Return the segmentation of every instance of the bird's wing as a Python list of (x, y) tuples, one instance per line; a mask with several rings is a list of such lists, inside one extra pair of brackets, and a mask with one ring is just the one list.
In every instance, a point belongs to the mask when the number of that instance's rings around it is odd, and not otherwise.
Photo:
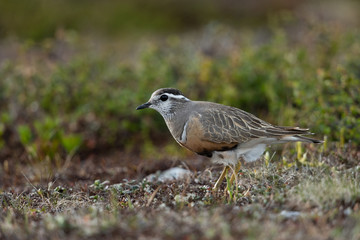
[(247, 112), (239, 109), (222, 105), (213, 105), (216, 107), (205, 109), (199, 113), (199, 121), (204, 131), (203, 140), (216, 143), (233, 143), (235, 142), (239, 144), (258, 138), (272, 138), (281, 139), (281, 137), (294, 135), (309, 134), (308, 129), (303, 129), (295, 127), (283, 127), (275, 126), (267, 122), (262, 120)]

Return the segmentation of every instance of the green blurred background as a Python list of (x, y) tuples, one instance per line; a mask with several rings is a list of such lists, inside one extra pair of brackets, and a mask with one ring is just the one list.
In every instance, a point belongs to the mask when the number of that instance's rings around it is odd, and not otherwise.
[(0, 161), (8, 158), (41, 160), (46, 159), (61, 159), (78, 154), (85, 156), (91, 153), (103, 153), (115, 148), (131, 153), (141, 153), (143, 157), (162, 157), (185, 154), (172, 140), (160, 115), (152, 111), (135, 112), (135, 107), (147, 100), (153, 91), (161, 87), (175, 87), (181, 89), (185, 95), (194, 100), (208, 100), (239, 107), (278, 125), (295, 125), (311, 128), (318, 138), (326, 137), (343, 145), (348, 142), (357, 145), (360, 141), (360, 4), (356, 1), (297, 1), (293, 0), (249, 1), (220, 0), (206, 1), (156, 1), (138, 0), (109, 1), (80, 0), (76, 1), (16, 0), (0, 2)]
[(2, 36), (12, 35), (39, 40), (49, 37), (53, 37), (58, 28), (70, 29), (82, 32), (95, 33), (106, 35), (113, 35), (141, 34), (145, 32), (154, 33), (175, 33), (189, 31), (198, 29), (212, 21), (218, 21), (236, 26), (252, 26), (264, 24), (269, 14), (284, 10), (292, 10), (305, 3), (293, 0), (286, 1), (282, 0), (260, 0), (255, 2), (243, 0), (238, 1), (230, 0), (222, 1), (214, 0), (178, 1), (168, 0), (154, 1), (136, 0), (132, 1), (128, 0), (117, 1), (107, 0), (102, 1), (88, 0), (73, 1), (69, 0), (56, 1), (36, 0), (22, 1), (17, 0), (13, 1), (1, 1), (0, 6), (1, 12), (0, 23)]

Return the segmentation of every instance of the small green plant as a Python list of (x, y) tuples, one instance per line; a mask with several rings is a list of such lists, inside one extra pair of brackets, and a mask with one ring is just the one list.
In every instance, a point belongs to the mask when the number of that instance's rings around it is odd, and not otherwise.
[(98, 179), (96, 180), (95, 180), (93, 184), (92, 184), (89, 186), (95, 190), (100, 191), (108, 190), (107, 189), (109, 188), (108, 183), (109, 185), (109, 181), (107, 180), (106, 180), (102, 182)]
[(20, 141), (23, 145), (29, 154), (33, 159), (40, 160), (45, 159), (45, 157), (49, 157), (50, 159), (54, 159), (56, 155), (62, 152), (62, 147), (67, 155), (72, 155), (78, 150), (82, 143), (82, 139), (81, 135), (77, 134), (65, 134), (61, 127), (60, 120), (51, 118), (47, 118), (43, 121), (35, 121), (33, 130), (27, 125), (19, 125), (17, 129)]
[(236, 182), (235, 184), (230, 182), (230, 179), (227, 175), (226, 177), (226, 190), (229, 195), (228, 196), (228, 202), (229, 204), (233, 202), (235, 197), (234, 190), (234, 185), (236, 185)]
[(62, 135), (61, 137), (61, 141), (62, 145), (68, 154), (73, 154), (81, 145), (83, 141), (82, 136), (78, 134), (69, 134), (67, 135)]
[(18, 128), (19, 137), (22, 144), (26, 146), (27, 145), (31, 143), (33, 137), (32, 134), (30, 127), (29, 127), (26, 125), (19, 125)]

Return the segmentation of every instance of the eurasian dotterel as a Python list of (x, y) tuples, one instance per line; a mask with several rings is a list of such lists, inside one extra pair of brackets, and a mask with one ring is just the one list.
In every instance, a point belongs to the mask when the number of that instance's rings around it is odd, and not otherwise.
[(155, 91), (151, 96), (149, 101), (137, 107), (136, 109), (152, 108), (159, 112), (164, 119), (170, 132), (176, 141), (182, 146), (198, 154), (209, 157), (213, 162), (225, 164), (225, 168), (213, 188), (217, 189), (225, 176), (229, 166), (235, 166), (236, 173), (240, 168), (240, 157), (246, 162), (252, 162), (258, 160), (265, 150), (267, 145), (290, 142), (296, 142), (321, 143), (322, 141), (304, 136), (312, 133), (307, 129), (296, 127), (286, 127), (273, 125), (243, 110), (233, 107), (211, 102), (201, 101), (193, 101), (185, 97), (179, 90), (172, 88), (162, 88)]

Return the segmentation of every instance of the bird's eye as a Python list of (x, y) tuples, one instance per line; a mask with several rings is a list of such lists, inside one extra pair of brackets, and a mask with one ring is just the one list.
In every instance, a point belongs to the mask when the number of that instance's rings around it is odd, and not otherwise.
[(161, 95), (160, 100), (162, 101), (166, 101), (168, 98), (168, 96), (166, 95)]

